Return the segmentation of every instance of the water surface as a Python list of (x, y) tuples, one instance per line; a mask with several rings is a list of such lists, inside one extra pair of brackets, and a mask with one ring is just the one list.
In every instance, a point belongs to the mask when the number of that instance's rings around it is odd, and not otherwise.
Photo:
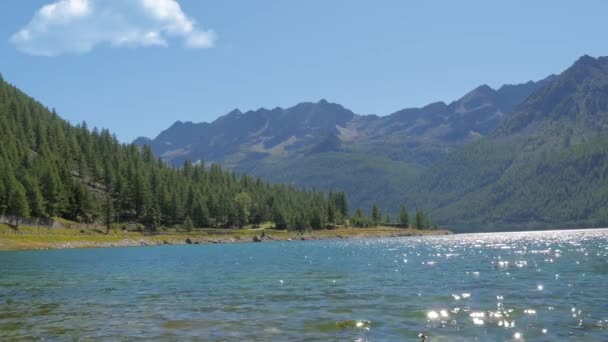
[(581, 230), (577, 231), (454, 235), (437, 237), (280, 242), (256, 244), (204, 245), (18, 252), (0, 252), (0, 340), (108, 340), (165, 340), (382, 341), (415, 340), (421, 332), (431, 341), (491, 341), (514, 340), (537, 341), (569, 340), (578, 341), (608, 341), (608, 230)]

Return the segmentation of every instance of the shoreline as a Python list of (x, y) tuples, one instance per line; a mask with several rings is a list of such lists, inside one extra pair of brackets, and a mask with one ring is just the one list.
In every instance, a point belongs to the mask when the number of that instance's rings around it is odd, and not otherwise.
[(279, 241), (301, 241), (335, 239), (402, 237), (449, 235), (454, 233), (447, 230), (421, 230), (410, 228), (379, 227), (371, 228), (343, 228), (328, 230), (317, 230), (304, 233), (267, 229), (216, 230), (212, 229), (207, 229), (199, 231), (150, 234), (128, 232), (111, 234), (107, 235), (98, 231), (90, 231), (63, 229), (51, 229), (31, 227), (21, 227), (17, 230), (5, 226), (0, 228), (0, 251), (52, 250), (57, 249), (135, 247), (153, 246), (218, 244), (237, 243), (255, 243)]

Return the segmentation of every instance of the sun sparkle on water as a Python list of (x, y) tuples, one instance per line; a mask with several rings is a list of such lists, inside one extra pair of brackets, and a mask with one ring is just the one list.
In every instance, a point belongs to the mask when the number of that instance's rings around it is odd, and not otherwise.
[(608, 318), (605, 305), (608, 289), (597, 284), (608, 284), (608, 230), (474, 234), (439, 237), (292, 242), (279, 242), (260, 245), (226, 245), (158, 247), (114, 250), (78, 250), (43, 252), (0, 253), (2, 272), (0, 279), (0, 335), (10, 340), (68, 339), (76, 335), (85, 340), (115, 340), (115, 336), (130, 336), (134, 339), (155, 340), (225, 339), (232, 340), (297, 340), (305, 336), (313, 340), (416, 340), (419, 333), (429, 341), (474, 340), (501, 341), (555, 341), (566, 335), (573, 340), (608, 341)]

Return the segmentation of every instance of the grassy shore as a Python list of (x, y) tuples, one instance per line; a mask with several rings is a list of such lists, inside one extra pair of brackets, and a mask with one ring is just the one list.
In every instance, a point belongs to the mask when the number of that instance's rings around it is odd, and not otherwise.
[(191, 232), (182, 232), (174, 230), (164, 231), (156, 234), (137, 232), (111, 232), (107, 234), (99, 230), (85, 229), (59, 229), (25, 226), (21, 226), (17, 229), (4, 225), (0, 225), (0, 251), (17, 250), (116, 247), (162, 245), (224, 243), (252, 242), (256, 237), (263, 241), (288, 240), (307, 240), (351, 238), (412, 236), (437, 235), (451, 234), (445, 230), (429, 230), (403, 229), (390, 227), (360, 228), (341, 228), (329, 230), (320, 230), (303, 233), (270, 229), (198, 229)]

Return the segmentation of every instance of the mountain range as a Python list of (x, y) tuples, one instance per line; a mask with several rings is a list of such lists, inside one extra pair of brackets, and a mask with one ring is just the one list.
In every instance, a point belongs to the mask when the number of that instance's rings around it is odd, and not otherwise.
[(583, 56), (573, 65), (545, 86), (536, 91), (515, 109), (498, 128), (484, 138), (465, 146), (427, 169), (413, 190), (425, 194), (425, 203), (433, 203), (434, 213), (439, 216), (439, 220), (491, 229), (502, 226), (531, 227), (555, 227), (600, 226), (608, 223), (608, 73), (608, 58)]
[(178, 167), (186, 160), (214, 162), (235, 170), (262, 176), (273, 181), (348, 191), (354, 207), (368, 207), (375, 203), (395, 211), (402, 202), (414, 207), (430, 208), (439, 224), (464, 229), (497, 229), (509, 227), (531, 227), (579, 225), (592, 226), (607, 222), (608, 214), (603, 208), (608, 202), (608, 184), (604, 184), (606, 161), (602, 150), (608, 113), (608, 58), (583, 56), (564, 72), (538, 81), (492, 88), (486, 85), (478, 87), (451, 103), (436, 102), (420, 108), (408, 108), (385, 116), (359, 115), (340, 105), (322, 100), (315, 103), (302, 103), (290, 108), (261, 109), (245, 112), (235, 110), (210, 123), (177, 122), (153, 139), (138, 138), (134, 144), (151, 146), (155, 154)]

